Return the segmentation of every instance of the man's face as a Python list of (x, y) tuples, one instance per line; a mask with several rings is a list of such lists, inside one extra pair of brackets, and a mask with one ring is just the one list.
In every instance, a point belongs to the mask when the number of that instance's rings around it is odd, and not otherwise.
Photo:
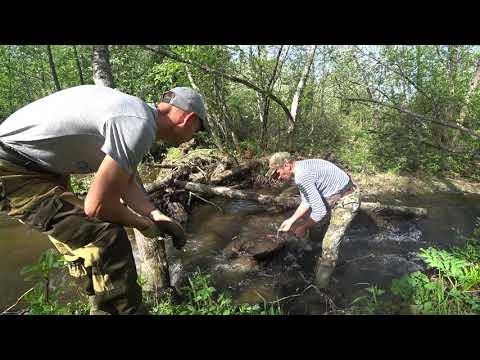
[(291, 177), (293, 173), (292, 170), (292, 165), (289, 163), (285, 163), (285, 164), (278, 168), (277, 168), (276, 172), (277, 172), (279, 178), (283, 180), (289, 180)]
[(173, 122), (177, 125), (173, 129), (169, 140), (169, 145), (179, 146), (179, 145), (192, 139), (194, 134), (201, 129), (201, 123), (199, 119), (194, 113), (188, 113), (181, 111), (171, 114)]

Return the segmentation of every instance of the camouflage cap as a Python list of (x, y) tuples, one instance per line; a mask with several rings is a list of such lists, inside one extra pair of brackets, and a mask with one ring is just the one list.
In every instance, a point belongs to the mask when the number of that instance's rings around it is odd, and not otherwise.
[(293, 159), (290, 153), (286, 152), (277, 152), (272, 155), (269, 160), (269, 169), (267, 173), (266, 172), (266, 177), (270, 177), (275, 173), (276, 169), (282, 166), (287, 162), (293, 160)]

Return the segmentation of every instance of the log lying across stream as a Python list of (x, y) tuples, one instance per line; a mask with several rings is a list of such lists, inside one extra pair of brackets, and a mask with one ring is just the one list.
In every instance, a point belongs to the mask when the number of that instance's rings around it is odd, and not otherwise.
[[(300, 196), (287, 197), (257, 194), (258, 193), (253, 192), (238, 190), (227, 187), (216, 187), (203, 184), (176, 180), (174, 181), (175, 185), (196, 193), (213, 196), (222, 196), (227, 198), (236, 199), (252, 200), (264, 205), (272, 205), (280, 207), (284, 210), (290, 210), (296, 208), (301, 202)], [(401, 206), (391, 205), (387, 205), (376, 202), (361, 202), (361, 209), (368, 211), (374, 212), (381, 215), (397, 215), (421, 217), (427, 215), (427, 210), (424, 208)]]

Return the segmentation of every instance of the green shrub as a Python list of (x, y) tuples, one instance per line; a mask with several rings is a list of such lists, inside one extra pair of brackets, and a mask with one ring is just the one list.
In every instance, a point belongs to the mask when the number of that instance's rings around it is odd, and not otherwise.
[(244, 304), (236, 305), (230, 297), (222, 293), (218, 294), (216, 290), (211, 284), (210, 275), (206, 275), (199, 273), (189, 279), (189, 285), (184, 288), (186, 300), (183, 304), (173, 304), (170, 296), (153, 306), (151, 313), (157, 315), (278, 315), (282, 314), (281, 307), (270, 305), (265, 302), (261, 305), (257, 304)]
[[(66, 292), (66, 287), (59, 287), (50, 291), (50, 281), (52, 273), (55, 269), (65, 268), (66, 264), (61, 255), (53, 249), (47, 249), (40, 257), (37, 263), (32, 265), (26, 266), (20, 271), (27, 281), (36, 281), (32, 291), (25, 296), (25, 300), (28, 305), (28, 313), (32, 315), (80, 315), (89, 313), (89, 305), (85, 297), (73, 302), (68, 302), (65, 304), (62, 300), (62, 296)], [(69, 286), (76, 286), (70, 283)]]

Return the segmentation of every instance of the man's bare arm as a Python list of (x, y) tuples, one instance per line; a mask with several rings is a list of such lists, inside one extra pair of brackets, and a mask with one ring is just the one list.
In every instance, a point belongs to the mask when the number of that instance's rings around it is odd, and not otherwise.
[(140, 187), (140, 185), (135, 180), (135, 176), (132, 175), (129, 179), (128, 185), (123, 197), (122, 198), (126, 204), (133, 210), (138, 213), (144, 216), (148, 216), (150, 213), (156, 209), (154, 205)]
[(108, 155), (106, 155), (97, 172), (93, 183), (89, 190), (85, 200), (85, 212), (88, 216), (129, 227), (134, 227), (142, 230), (147, 228), (153, 224), (148, 218), (139, 216), (121, 204), (120, 199), (124, 197), (127, 193), (131, 182), (136, 186), (133, 180), (118, 164), (115, 160)]
[(279, 232), (280, 231), (288, 232), (293, 224), (299, 219), (303, 217), (310, 209), (310, 207), (305, 206), (302, 202), (297, 208), (294, 214), (289, 218), (284, 221), (279, 228)]

